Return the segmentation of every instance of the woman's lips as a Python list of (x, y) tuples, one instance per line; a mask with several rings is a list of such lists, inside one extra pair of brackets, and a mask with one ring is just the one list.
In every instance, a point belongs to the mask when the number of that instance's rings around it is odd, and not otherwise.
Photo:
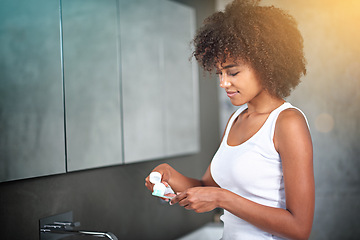
[(229, 98), (233, 97), (239, 93), (236, 91), (229, 91), (228, 93), (227, 91), (227, 95)]

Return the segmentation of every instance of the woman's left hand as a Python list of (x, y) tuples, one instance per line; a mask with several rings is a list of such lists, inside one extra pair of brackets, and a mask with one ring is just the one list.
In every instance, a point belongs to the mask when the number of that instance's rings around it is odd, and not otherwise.
[(185, 208), (185, 209), (192, 210), (198, 213), (207, 212), (212, 210), (218, 207), (218, 194), (222, 188), (216, 187), (193, 187), (195, 188), (190, 188), (178, 194), (171, 200), (170, 204), (172, 205), (177, 203)]

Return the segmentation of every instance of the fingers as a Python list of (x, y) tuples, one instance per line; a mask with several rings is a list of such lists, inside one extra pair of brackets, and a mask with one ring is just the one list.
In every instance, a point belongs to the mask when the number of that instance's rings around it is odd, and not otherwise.
[(145, 186), (151, 191), (152, 191), (152, 184), (147, 182), (145, 182)]
[(216, 207), (213, 201), (209, 200), (203, 192), (199, 191), (200, 188), (190, 188), (183, 192), (177, 194), (177, 196), (172, 199), (170, 203), (172, 205), (177, 203), (181, 206), (188, 210), (192, 210), (198, 213), (210, 211), (214, 209)]
[(166, 187), (170, 187), (169, 186), (168, 182), (167, 182), (163, 180), (161, 181)]
[(149, 179), (149, 177), (148, 175), (145, 179), (145, 186), (151, 191), (153, 191), (153, 187), (155, 185), (151, 183)]
[(177, 203), (181, 206), (185, 207), (185, 206), (189, 205), (189, 201), (188, 200), (186, 190), (185, 192), (177, 193), (175, 197), (171, 199), (170, 204), (173, 205)]
[(168, 184), (169, 180), (170, 176), (169, 175), (166, 171), (162, 173), (161, 183), (162, 182), (167, 188), (169, 186), (169, 182)]
[(195, 203), (191, 202), (186, 194), (184, 194), (184, 197), (180, 197), (182, 198), (178, 200), (178, 204), (182, 207), (183, 207), (188, 210), (194, 210), (193, 206), (194, 204)]
[[(150, 173), (145, 179), (145, 186), (151, 191), (153, 191), (154, 184), (150, 182)], [(170, 186), (168, 182), (167, 182), (168, 180), (166, 176), (167, 176), (166, 174), (162, 174), (162, 180), (161, 182), (167, 187), (169, 187)]]

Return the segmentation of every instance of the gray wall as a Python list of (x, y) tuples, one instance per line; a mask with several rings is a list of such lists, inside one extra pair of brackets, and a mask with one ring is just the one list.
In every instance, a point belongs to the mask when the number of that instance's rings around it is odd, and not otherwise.
[(306, 5), (303, 1), (295, 1), (289, 4), (282, 1), (283, 5), (298, 19), (300, 28), (304, 35), (306, 56), (308, 61), (308, 75), (304, 78), (303, 83), (289, 100), (303, 109), (306, 113), (310, 123), (314, 146), (314, 163), (316, 187), (316, 205), (314, 223), (311, 239), (358, 239), (360, 232), (360, 221), (359, 217), (360, 209), (360, 160), (359, 156), (360, 150), (360, 130), (359, 126), (360, 116), (360, 34), (359, 30), (360, 15), (359, 11), (360, 7), (359, 1), (322, 1), (318, 0)]
[[(200, 178), (205, 171), (219, 143), (219, 134), (218, 107), (216, 81), (209, 80), (209, 76), (205, 75), (200, 70), (200, 112), (201, 150), (198, 154), (166, 159), (157, 159), (148, 162), (102, 168), (44, 177), (0, 183), (0, 213), (1, 239), (39, 239), (38, 220), (44, 217), (72, 210), (74, 214), (74, 220), (81, 222), (82, 228), (92, 230), (111, 231), (120, 239), (173, 239), (197, 228), (212, 220), (213, 213), (197, 214), (177, 206), (170, 206), (151, 196), (150, 192), (144, 187), (144, 179), (155, 166), (163, 162), (167, 162), (186, 175), (191, 177)], [(201, 23), (203, 19), (214, 11), (214, 0), (180, 1), (195, 7), (197, 12), (197, 24)]]
[[(270, 1), (263, 1), (264, 5), (273, 5), (286, 10), (297, 19), (299, 26), (304, 38), (305, 52), (308, 63), (307, 67), (308, 73), (299, 86), (287, 100), (304, 111), (308, 118), (314, 145), (314, 166), (316, 186), (316, 204), (313, 230), (310, 239), (316, 240), (347, 239), (359, 239), (360, 231), (360, 146), (359, 142), (360, 138), (360, 41), (360, 1), (339, 1), (317, 0), (312, 1), (294, 0), (272, 0)], [(221, 112), (226, 115), (230, 107), (222, 102)], [(222, 8), (225, 1), (217, 0), (218, 8)]]

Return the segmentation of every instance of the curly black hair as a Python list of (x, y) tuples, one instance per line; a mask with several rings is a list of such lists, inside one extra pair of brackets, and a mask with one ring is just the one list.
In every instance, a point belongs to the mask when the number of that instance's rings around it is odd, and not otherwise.
[(193, 55), (199, 63), (205, 70), (210, 71), (216, 69), (217, 64), (225, 63), (227, 59), (238, 60), (243, 61), (251, 66), (255, 71), (262, 85), (271, 95), (283, 98), (289, 96), (291, 91), (299, 84), (301, 76), (306, 74), (306, 62), (303, 51), (303, 39), (298, 29), (295, 19), (290, 15), (284, 11), (273, 6), (259, 6), (260, 0), (236, 0), (225, 7), (225, 11), (221, 12), (217, 12), (205, 19), (204, 25), (199, 29), (193, 41), (195, 48)]

